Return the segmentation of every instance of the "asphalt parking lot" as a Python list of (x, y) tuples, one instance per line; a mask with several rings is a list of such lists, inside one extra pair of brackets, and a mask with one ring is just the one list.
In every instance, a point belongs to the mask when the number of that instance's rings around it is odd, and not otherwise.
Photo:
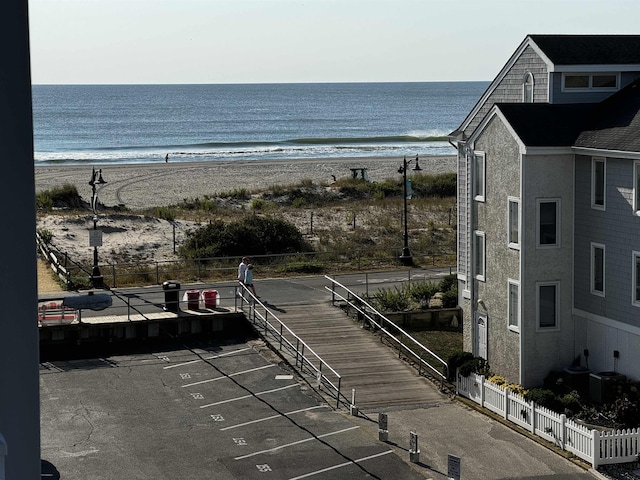
[(133, 479), (292, 479), (313, 478), (326, 479), (389, 478), (416, 479), (431, 478), (430, 472), (408, 463), (371, 433), (376, 429), (364, 428), (345, 413), (335, 411), (299, 378), (280, 363), (278, 358), (257, 339), (229, 343), (208, 343), (168, 346), (125, 354), (94, 358), (43, 362), (40, 366), (42, 459), (49, 464), (48, 477), (68, 480)]

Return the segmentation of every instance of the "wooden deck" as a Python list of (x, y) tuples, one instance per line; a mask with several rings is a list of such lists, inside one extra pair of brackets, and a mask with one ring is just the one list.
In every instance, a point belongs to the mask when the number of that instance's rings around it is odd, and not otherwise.
[(356, 389), (356, 404), (359, 409), (365, 412), (383, 411), (399, 407), (424, 407), (441, 403), (447, 399), (431, 382), (418, 375), (417, 371), (405, 362), (399, 359), (396, 351), (382, 343), (378, 336), (363, 328), (360, 323), (347, 316), (343, 311), (327, 302), (320, 304), (287, 306), (283, 308), (284, 312), (277, 312), (278, 318), (309, 346), (342, 377), (342, 392), (347, 398), (351, 398), (352, 388)]

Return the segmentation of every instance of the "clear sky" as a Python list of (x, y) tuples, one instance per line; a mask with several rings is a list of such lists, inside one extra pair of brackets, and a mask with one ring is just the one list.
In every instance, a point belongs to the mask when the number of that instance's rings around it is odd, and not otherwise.
[(34, 84), (208, 83), (354, 82), (491, 80), (528, 33), (640, 34), (640, 0), (29, 0), (32, 76)]

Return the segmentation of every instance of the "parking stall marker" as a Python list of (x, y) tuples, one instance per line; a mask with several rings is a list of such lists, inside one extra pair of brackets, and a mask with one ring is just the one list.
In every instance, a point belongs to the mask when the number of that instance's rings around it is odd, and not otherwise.
[(391, 450), (387, 451), (383, 452), (351, 461), (342, 463), (337, 465), (305, 474), (289, 479), (290, 480), (298, 480), (316, 475), (340, 468), (356, 464), (375, 458), (383, 456), (394, 452)]
[(235, 373), (223, 376), (205, 380), (200, 381), (188, 384), (182, 385), (182, 388), (194, 386), (212, 382), (223, 379), (238, 376), (244, 374), (262, 370), (267, 368), (271, 368), (276, 366), (275, 364), (267, 365)]
[(242, 396), (209, 404), (203, 405), (198, 408), (205, 408), (218, 405), (232, 402), (237, 401), (248, 398), (260, 396), (275, 392), (285, 390), (294, 387), (298, 387), (297, 383), (283, 387), (279, 388), (247, 395)]
[(197, 363), (202, 361), (215, 359), (242, 352), (247, 350), (251, 350), (251, 346), (243, 349), (236, 350), (213, 356), (181, 363), (167, 366), (163, 367), (163, 369), (170, 369), (178, 367), (192, 364)]
[(260, 451), (234, 458), (234, 460), (239, 460), (262, 454), (271, 452), (308, 442), (322, 438), (339, 434), (347, 432), (361, 427), (355, 426), (333, 432), (315, 436), (302, 440), (283, 445), (265, 450)]
[(273, 419), (291, 415), (308, 411), (315, 409), (322, 408), (328, 408), (328, 407), (321, 405), (316, 406), (284, 413), (250, 421), (243, 423), (231, 426), (225, 427), (220, 429), (220, 431), (224, 431), (233, 429)]

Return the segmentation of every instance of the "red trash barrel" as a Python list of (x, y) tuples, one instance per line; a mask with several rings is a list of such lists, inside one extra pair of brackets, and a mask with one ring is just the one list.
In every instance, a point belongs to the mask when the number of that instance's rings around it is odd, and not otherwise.
[(188, 290), (186, 291), (187, 299), (187, 308), (190, 310), (199, 310), (199, 298), (200, 294), (199, 290)]
[(203, 296), (204, 304), (205, 308), (211, 309), (215, 309), (219, 304), (218, 291), (216, 290), (203, 290)]

